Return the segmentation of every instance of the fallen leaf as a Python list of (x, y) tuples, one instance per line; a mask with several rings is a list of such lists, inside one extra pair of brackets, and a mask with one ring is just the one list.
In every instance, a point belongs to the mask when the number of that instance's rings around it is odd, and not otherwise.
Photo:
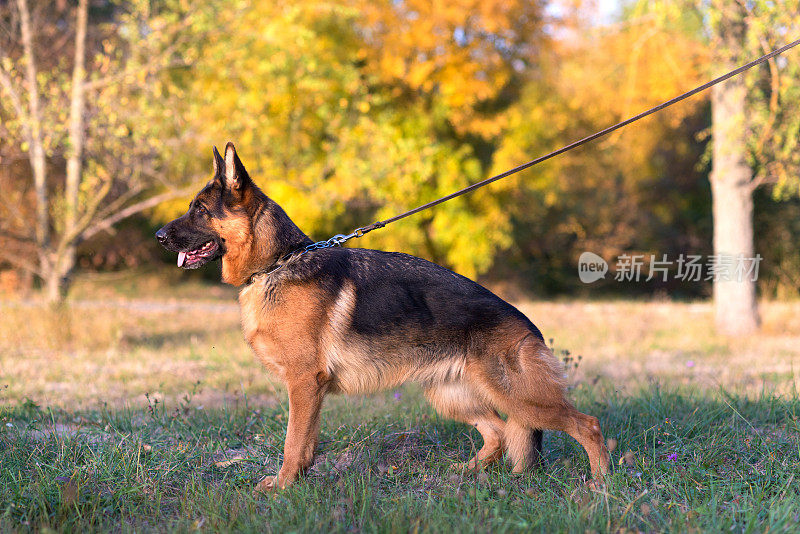
[(215, 466), (221, 468), (225, 468), (235, 464), (243, 461), (248, 459), (242, 456), (238, 455), (227, 459), (215, 462)]
[(79, 485), (71, 479), (69, 479), (61, 485), (61, 502), (63, 507), (69, 507), (75, 504), (79, 498), (80, 489)]
[(629, 450), (625, 452), (624, 457), (624, 462), (629, 466), (633, 466), (635, 463), (635, 455), (633, 451)]

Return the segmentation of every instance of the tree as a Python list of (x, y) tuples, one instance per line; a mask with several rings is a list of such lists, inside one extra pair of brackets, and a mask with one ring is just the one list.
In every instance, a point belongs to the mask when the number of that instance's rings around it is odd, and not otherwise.
[[(91, 32), (89, 0), (79, 0), (72, 16), (74, 32), (71, 44), (59, 29), (70, 18), (62, 2), (55, 8), (47, 2), (37, 3), (33, 11), (26, 0), (17, 0), (15, 8), (9, 4), (0, 14), (0, 21), (10, 38), (0, 40), (0, 88), (5, 97), (0, 105), (5, 140), (0, 147), (9, 152), (18, 146), (28, 155), (34, 191), (31, 201), (35, 214), (32, 226), (24, 217), (14, 217), (27, 206), (6, 206), (1, 214), (4, 230), (0, 236), (0, 258), (16, 266), (31, 271), (42, 279), (48, 301), (62, 300), (74, 268), (77, 244), (129, 217), (185, 192), (164, 181), (160, 192), (151, 187), (160, 181), (156, 170), (158, 152), (152, 141), (155, 131), (146, 121), (149, 115), (146, 106), (153, 92), (164, 88), (153, 80), (158, 72), (186, 63), (177, 53), (185, 23), (175, 9), (159, 15), (150, 12), (147, 2), (131, 2), (129, 12), (114, 13), (112, 23), (102, 20), (106, 13), (97, 13), (98, 21)], [(97, 52), (91, 59), (87, 69), (87, 54)], [(19, 251), (34, 252), (28, 258)]]
[[(734, 259), (740, 256), (750, 264), (754, 255), (753, 228), (753, 173), (747, 159), (747, 140), (748, 130), (745, 124), (747, 89), (744, 77), (734, 77), (712, 88), (712, 131), (713, 141), (711, 181), (713, 204), (714, 234), (713, 239), (714, 253), (722, 264), (722, 258)], [(735, 276), (732, 268), (715, 280), (713, 285), (716, 321), (718, 329), (727, 334), (748, 334), (758, 330), (759, 322), (755, 280), (749, 277)], [(741, 52), (746, 30), (746, 8), (735, 2), (716, 2), (714, 7), (717, 12), (714, 27), (714, 38), (717, 42), (715, 64), (723, 71), (733, 70), (742, 56)]]
[[(176, 109), (185, 127), (183, 154), (205, 154), (209, 145), (233, 139), (259, 184), (308, 232), (321, 238), (383, 218), (445, 194), (484, 177), (490, 158), (490, 139), (498, 130), (503, 109), (513, 97), (513, 84), (537, 42), (543, 41), (540, 2), (459, 0), (435, 10), (426, 2), (371, 2), (355, 0), (285, 5), (275, 2), (233, 4), (211, 0), (192, 5), (204, 18), (197, 17), (197, 26), (242, 27), (250, 30), (195, 42), (196, 63), (181, 79), (183, 98)], [(404, 250), (429, 257), (472, 277), (487, 270), (499, 248), (510, 245), (508, 216), (503, 206), (503, 184), (483, 191), (394, 225), (391, 231), (371, 233), (356, 245)], [(158, 210), (165, 220), (185, 207), (175, 202)]]
[[(583, 287), (575, 275), (575, 266), (582, 251), (592, 251), (611, 261), (621, 254), (668, 254), (671, 259), (685, 253), (698, 253), (697, 247), (707, 236), (703, 231), (707, 192), (697, 183), (704, 177), (694, 168), (703, 151), (705, 145), (694, 138), (705, 126), (706, 101), (694, 99), (672, 107), (588, 145), (566, 153), (513, 178), (515, 194), (509, 208), (513, 218), (515, 246), (509, 260), (546, 291), (561, 292)], [(708, 55), (701, 42), (676, 29), (655, 27), (652, 17), (636, 16), (612, 27), (576, 27), (573, 38), (557, 43), (525, 85), (520, 98), (506, 114), (507, 125), (493, 160), (496, 173), (597, 131), (701, 83)]]
[[(764, 67), (750, 72), (744, 77), (733, 78), (715, 87), (712, 93), (712, 122), (713, 148), (711, 177), (714, 224), (714, 253), (720, 257), (733, 258), (737, 264), (743, 259), (748, 270), (757, 268), (753, 240), (753, 191), (763, 184), (772, 184), (776, 198), (797, 192), (800, 181), (800, 166), (797, 155), (800, 120), (796, 111), (800, 100), (800, 82), (797, 50), (792, 50)], [(796, 38), (800, 33), (800, 3), (795, 0), (743, 2), (715, 0), (709, 4), (709, 37), (716, 70), (725, 71)], [(744, 335), (757, 330), (759, 323), (755, 276), (740, 276), (730, 272), (714, 283), (714, 300), (717, 326), (722, 333)]]
[[(800, 173), (797, 154), (800, 120), (797, 113), (800, 89), (797, 50), (792, 50), (762, 66), (714, 87), (711, 96), (712, 117), (711, 172), (714, 259), (723, 267), (713, 284), (716, 324), (721, 333), (742, 335), (753, 333), (759, 326), (755, 276), (741, 276), (736, 272), (737, 266), (755, 270), (757, 263), (753, 242), (753, 190), (764, 184), (772, 185), (775, 199), (797, 193)], [(732, 69), (796, 38), (800, 33), (800, 3), (796, 0), (757, 0), (752, 2), (719, 0), (689, 0), (672, 4), (654, 1), (640, 1), (634, 9), (653, 14), (661, 27), (670, 27), (693, 10), (704, 23), (700, 28), (682, 27), (693, 36), (703, 36), (710, 53), (708, 75), (716, 75)]]
[[(539, 153), (632, 114), (746, 62), (800, 36), (800, 4), (797, 0), (765, 1), (688, 0), (684, 2), (643, 1), (632, 4), (621, 23), (605, 30), (601, 38), (582, 37), (578, 49), (568, 50), (559, 58), (562, 63), (543, 79), (557, 80), (555, 86), (535, 79), (509, 118), (510, 126), (495, 160), (500, 168), (525, 158), (517, 147), (536, 147), (526, 153)], [(744, 269), (754, 268), (752, 197), (754, 189), (767, 184), (776, 199), (796, 197), (800, 191), (800, 113), (800, 52), (796, 49), (718, 87), (711, 92), (712, 121), (706, 125), (713, 139), (700, 163), (711, 162), (713, 229), (713, 257), (723, 265), (732, 265), (734, 271), (720, 276), (713, 288), (717, 323), (721, 332), (743, 334), (757, 328), (756, 284), (748, 274), (739, 279), (736, 268), (741, 256)], [(680, 196), (685, 177), (662, 164), (664, 148), (672, 145), (681, 159), (695, 152), (695, 144), (688, 140), (681, 147), (674, 139), (702, 130), (703, 99), (695, 98), (621, 131), (594, 145), (566, 155), (536, 170), (524, 186), (544, 208), (523, 221), (552, 221), (558, 230), (547, 235), (565, 236), (559, 248), (595, 242), (597, 249), (609, 256), (648, 244), (643, 235), (652, 231), (665, 212), (675, 213), (687, 201)], [(655, 171), (674, 186), (670, 189), (659, 188), (662, 198), (647, 198)], [(572, 132), (565, 138), (532, 124), (530, 117), (545, 117), (558, 124), (556, 132)], [(697, 254), (705, 247), (694, 239), (686, 240), (694, 249), (679, 251)]]
[[(737, 273), (737, 268), (754, 272), (757, 264), (753, 242), (753, 190), (764, 184), (771, 184), (775, 198), (797, 193), (800, 173), (797, 154), (800, 123), (797, 113), (800, 89), (797, 49), (760, 67), (715, 86), (711, 95), (712, 118), (711, 173), (714, 259), (722, 267), (713, 283), (714, 302), (717, 327), (722, 333), (742, 335), (754, 332), (759, 326), (755, 276)], [(800, 36), (800, 3), (796, 0), (734, 0), (688, 0), (682, 3), (639, 2), (636, 10), (653, 13), (662, 27), (674, 26), (692, 8), (704, 23), (699, 29), (683, 27), (696, 36), (704, 36), (710, 53), (708, 76), (722, 74)]]

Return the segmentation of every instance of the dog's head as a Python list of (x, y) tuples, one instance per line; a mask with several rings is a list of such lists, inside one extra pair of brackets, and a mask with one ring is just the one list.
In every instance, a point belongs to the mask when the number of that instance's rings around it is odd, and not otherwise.
[(196, 269), (211, 261), (224, 257), (232, 247), (240, 247), (247, 238), (249, 227), (248, 207), (253, 196), (255, 187), (236, 153), (234, 145), (228, 142), (224, 159), (214, 146), (213, 153), (214, 177), (196, 196), (191, 202), (188, 211), (182, 216), (170, 222), (156, 232), (156, 238), (168, 250), (178, 253), (177, 265), (185, 269)]

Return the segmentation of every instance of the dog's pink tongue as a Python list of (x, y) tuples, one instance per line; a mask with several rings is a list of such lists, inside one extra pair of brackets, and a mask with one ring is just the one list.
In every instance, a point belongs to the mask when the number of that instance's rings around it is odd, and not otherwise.
[(186, 252), (179, 252), (178, 255), (177, 261), (177, 265), (178, 267), (182, 267), (184, 263), (186, 256)]

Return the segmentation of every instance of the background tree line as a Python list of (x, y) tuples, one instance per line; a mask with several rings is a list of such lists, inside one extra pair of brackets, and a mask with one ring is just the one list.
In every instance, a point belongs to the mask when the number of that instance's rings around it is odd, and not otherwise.
[[(800, 6), (797, 1), (638, 1), (625, 6), (613, 24), (597, 23), (592, 3), (511, 0), (264, 2), (106, 0), (0, 1), (0, 259), (4, 267), (32, 273), (53, 301), (63, 297), (78, 263), (101, 268), (111, 253), (120, 267), (155, 252), (149, 230), (184, 210), (190, 192), (209, 178), (210, 146), (233, 139), (259, 184), (311, 235), (321, 238), (389, 216), (506, 169), (649, 107), (800, 35)], [(760, 290), (766, 296), (795, 296), (800, 288), (798, 141), (800, 125), (800, 54), (795, 50), (710, 94), (699, 96), (602, 140), (363, 238), (358, 246), (400, 250), (430, 258), (467, 275), (508, 281), (540, 295), (587, 292), (576, 276), (577, 256), (589, 249), (612, 261), (619, 254), (711, 254), (716, 250), (762, 254)], [(723, 289), (720, 321), (737, 330), (757, 326), (753, 285)], [(592, 286), (592, 293), (662, 292), (677, 296), (710, 295), (711, 285), (668, 282), (629, 285), (607, 282)], [(713, 224), (712, 217), (740, 225)]]

